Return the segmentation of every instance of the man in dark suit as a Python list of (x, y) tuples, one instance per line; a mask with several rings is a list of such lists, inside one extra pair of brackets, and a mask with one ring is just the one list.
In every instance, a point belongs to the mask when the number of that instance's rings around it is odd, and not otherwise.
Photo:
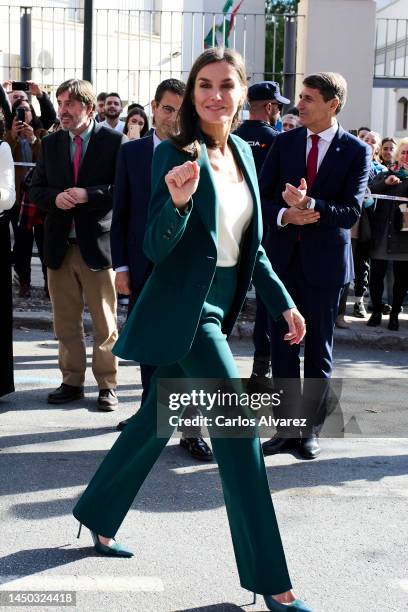
[(56, 93), (62, 130), (49, 135), (43, 142), (42, 151), (33, 176), (29, 198), (47, 213), (44, 228), (44, 259), (48, 269), (48, 286), (53, 308), (55, 334), (59, 342), (59, 363), (63, 381), (60, 387), (48, 395), (48, 403), (62, 404), (82, 398), (86, 366), (86, 355), (82, 317), (85, 301), (91, 314), (94, 334), (92, 368), (99, 390), (97, 404), (99, 409), (109, 411), (115, 409), (118, 403), (115, 390), (117, 381), (117, 362), (111, 351), (117, 336), (116, 313), (116, 296), (113, 271), (111, 267), (110, 240), (109, 234), (112, 214), (112, 194), (117, 156), (123, 138), (121, 134), (95, 124), (92, 118), (96, 100), (91, 83), (72, 79), (59, 86)]
[[(113, 266), (116, 273), (115, 285), (119, 294), (130, 295), (129, 313), (138, 298), (152, 269), (152, 263), (144, 256), (143, 243), (151, 191), (151, 168), (154, 149), (162, 141), (167, 139), (175, 130), (177, 114), (180, 107), (185, 88), (185, 84), (176, 79), (167, 79), (159, 84), (151, 103), (154, 127), (144, 138), (126, 143), (120, 151), (116, 176), (113, 215), (111, 233), (111, 242)], [(180, 443), (196, 458), (207, 460), (212, 458), (211, 450), (201, 436), (182, 438)], [(141, 402), (145, 401), (149, 388), (151, 377), (156, 368), (147, 364), (140, 364), (143, 391)], [(117, 425), (120, 431), (128, 424), (126, 419)]]
[(299, 346), (289, 345), (283, 341), (285, 327), (282, 322), (271, 322), (272, 369), (274, 378), (287, 390), (287, 401), (294, 413), (308, 418), (308, 425), (300, 437), (299, 431), (290, 433), (299, 436), (285, 438), (281, 432), (263, 445), (265, 455), (273, 454), (297, 446), (303, 458), (312, 459), (320, 454), (318, 438), (326, 413), (332, 364), (333, 329), (342, 288), (353, 279), (353, 265), (350, 237), (350, 229), (359, 218), (370, 165), (370, 150), (361, 141), (343, 130), (336, 118), (346, 100), (347, 84), (342, 76), (334, 73), (320, 73), (306, 77), (298, 105), (301, 127), (279, 135), (263, 166), (260, 178), (260, 187), (264, 218), (269, 223), (269, 228), (266, 250), (275, 270), (298, 305), (306, 320), (307, 328), (304, 355), (304, 386), (301, 394)]

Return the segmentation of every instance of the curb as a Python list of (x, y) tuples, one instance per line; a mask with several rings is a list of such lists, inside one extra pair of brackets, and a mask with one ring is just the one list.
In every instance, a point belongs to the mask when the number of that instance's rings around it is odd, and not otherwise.
[[(335, 329), (334, 337), (335, 343), (357, 347), (366, 348), (371, 348), (381, 350), (389, 350), (408, 351), (408, 328), (405, 330), (406, 322), (402, 321), (404, 329), (397, 332), (391, 332), (384, 327), (366, 329), (365, 323), (357, 322), (350, 323), (353, 327), (349, 329)], [(14, 313), (14, 328), (26, 330), (38, 329), (39, 330), (52, 331), (52, 316), (51, 312), (41, 311), (18, 311)], [(247, 321), (238, 321), (233, 330), (231, 336), (233, 339), (242, 340), (252, 339), (253, 327), (253, 322)], [(84, 313), (84, 329), (86, 333), (92, 333), (92, 323), (89, 313)], [(118, 318), (118, 323), (120, 328), (125, 323), (126, 315), (119, 313)]]

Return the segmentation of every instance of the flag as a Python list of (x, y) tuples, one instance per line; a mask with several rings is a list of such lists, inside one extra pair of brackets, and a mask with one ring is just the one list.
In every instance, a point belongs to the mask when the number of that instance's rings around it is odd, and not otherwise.
[(240, 7), (242, 4), (243, 0), (241, 0), (233, 9), (234, 0), (227, 0), (223, 8), (223, 15), (218, 17), (218, 21), (210, 30), (204, 40), (204, 44), (205, 48), (216, 46), (220, 46), (229, 47), (229, 37), (233, 29), (236, 16)]

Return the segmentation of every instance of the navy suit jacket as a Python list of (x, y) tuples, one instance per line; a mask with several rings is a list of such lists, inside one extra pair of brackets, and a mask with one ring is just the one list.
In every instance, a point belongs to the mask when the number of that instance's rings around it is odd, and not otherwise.
[(112, 223), (111, 230), (111, 247), (113, 268), (115, 269), (121, 266), (128, 266), (130, 270), (132, 289), (140, 288), (146, 280), (152, 265), (143, 252), (143, 243), (147, 220), (148, 210), (151, 193), (151, 170), (154, 146), (153, 145), (153, 130), (143, 138), (127, 142), (120, 149), (116, 174)]
[(320, 166), (314, 182), (308, 195), (316, 200), (315, 210), (321, 214), (318, 223), (301, 226), (290, 224), (278, 228), (277, 217), (280, 209), (287, 206), (281, 196), (287, 182), (297, 187), (301, 178), (306, 178), (306, 148), (307, 130), (303, 127), (279, 134), (262, 167), (259, 182), (264, 221), (269, 225), (265, 245), (265, 249), (277, 274), (283, 279), (287, 270), (296, 247), (298, 247), (303, 271), (309, 285), (317, 287), (339, 287), (351, 281), (354, 276), (353, 261), (351, 247), (350, 229), (360, 217), (363, 198), (366, 190), (371, 159), (371, 149), (360, 140), (348, 133), (340, 126)]

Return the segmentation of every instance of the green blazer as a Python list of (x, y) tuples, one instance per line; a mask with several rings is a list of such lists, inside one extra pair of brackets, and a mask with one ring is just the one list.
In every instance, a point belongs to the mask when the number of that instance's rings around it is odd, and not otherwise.
[[(113, 353), (121, 358), (153, 365), (167, 365), (176, 362), (188, 353), (195, 336), (203, 306), (215, 273), (217, 256), (217, 217), (218, 201), (206, 146), (201, 144), (199, 185), (186, 214), (180, 214), (173, 204), (164, 178), (168, 171), (190, 159), (188, 155), (176, 149), (168, 140), (158, 146), (154, 154), (152, 169), (152, 194), (144, 243), (145, 255), (156, 264), (113, 349)], [(281, 282), (274, 272), (261, 244), (262, 232), (262, 221), (257, 176), (252, 153), (248, 144), (237, 136), (231, 135), (229, 139), (233, 152), (252, 194), (254, 205), (253, 218), (245, 233), (241, 244), (236, 295), (230, 311), (224, 320), (223, 331), (229, 335), (239, 314), (252, 281), (265, 304), (271, 316), (277, 320), (286, 309), (294, 307), (294, 303)]]

